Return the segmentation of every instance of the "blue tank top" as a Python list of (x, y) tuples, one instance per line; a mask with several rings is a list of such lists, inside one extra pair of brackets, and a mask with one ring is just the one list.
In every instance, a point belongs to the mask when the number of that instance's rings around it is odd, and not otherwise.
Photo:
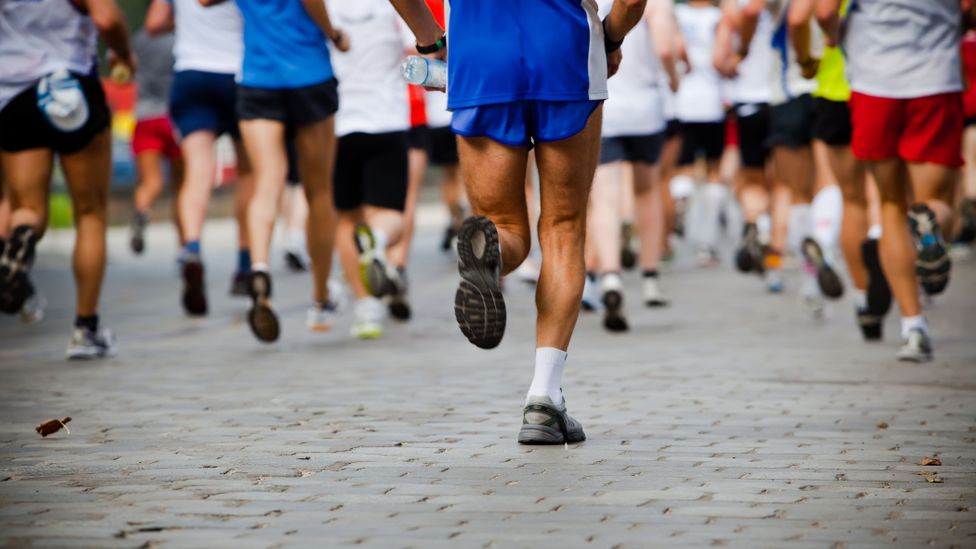
[(603, 32), (596, 5), (589, 0), (452, 0), (450, 12), (448, 107), (452, 109), (528, 100), (551, 101), (577, 101), (607, 99), (607, 76)]
[(299, 88), (321, 83), (334, 77), (325, 36), (306, 11), (300, 0), (236, 0), (244, 21), (243, 37), (244, 45), (244, 57), (240, 81), (242, 85), (260, 88), (282, 89)]

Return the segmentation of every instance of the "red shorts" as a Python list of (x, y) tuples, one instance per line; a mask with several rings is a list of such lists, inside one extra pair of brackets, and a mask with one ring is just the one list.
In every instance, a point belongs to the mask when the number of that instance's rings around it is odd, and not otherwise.
[(132, 142), (132, 153), (137, 156), (145, 152), (159, 152), (170, 160), (178, 160), (182, 157), (180, 149), (175, 139), (174, 131), (170, 119), (166, 116), (139, 120), (135, 127)]
[(909, 162), (930, 163), (956, 168), (962, 166), (961, 149), (964, 118), (962, 96), (959, 92), (906, 99), (883, 98), (854, 92), (849, 100), (853, 130), (851, 147), (856, 157), (865, 160), (879, 160), (899, 158)]

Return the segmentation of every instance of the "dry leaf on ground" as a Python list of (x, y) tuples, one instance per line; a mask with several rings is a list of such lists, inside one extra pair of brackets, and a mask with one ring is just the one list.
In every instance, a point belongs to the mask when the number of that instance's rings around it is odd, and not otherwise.
[(927, 478), (926, 476), (926, 481), (930, 483), (944, 483), (944, 479), (940, 477), (936, 476), (928, 476)]
[(924, 466), (941, 466), (942, 464), (941, 460), (936, 457), (924, 457), (917, 465)]
[(887, 429), (889, 426), (890, 425), (886, 422), (882, 421), (877, 424), (877, 428), (880, 429)]
[(70, 434), (66, 424), (71, 421), (71, 417), (66, 417), (62, 419), (53, 419), (47, 420), (39, 424), (35, 429), (37, 433), (44, 437), (57, 432), (63, 428)]

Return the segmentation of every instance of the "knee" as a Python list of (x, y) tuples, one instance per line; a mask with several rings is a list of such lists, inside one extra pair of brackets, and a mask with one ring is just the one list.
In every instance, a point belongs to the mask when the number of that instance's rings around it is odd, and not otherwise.
[(83, 193), (74, 197), (73, 202), (74, 215), (78, 218), (87, 217), (105, 218), (107, 197), (102, 193), (93, 192), (89, 193)]

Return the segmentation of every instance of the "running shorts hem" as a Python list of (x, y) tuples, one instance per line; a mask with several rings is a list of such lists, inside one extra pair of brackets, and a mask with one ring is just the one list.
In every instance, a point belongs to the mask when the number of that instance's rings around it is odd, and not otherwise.
[(229, 134), (235, 138), (239, 137), (238, 119), (235, 110), (236, 93), (237, 85), (233, 74), (208, 72), (195, 70), (177, 71), (173, 77), (170, 99), (170, 114), (172, 122), (178, 131), (180, 140), (198, 131), (210, 131), (217, 135)]
[(445, 126), (438, 128), (431, 128), (429, 135), (429, 158), (431, 164), (439, 166), (455, 166), (459, 164), (459, 157), (456, 136), (449, 126)]
[(762, 103), (748, 103), (735, 106), (737, 125), (739, 149), (742, 166), (746, 168), (764, 168), (769, 158), (770, 151), (767, 144), (770, 129), (769, 108), (768, 104)]
[(771, 148), (779, 146), (794, 148), (810, 146), (813, 139), (813, 129), (816, 118), (814, 103), (812, 96), (808, 94), (804, 94), (785, 103), (771, 106), (770, 111), (770, 131), (767, 141), (767, 146)]
[(350, 211), (367, 206), (403, 211), (405, 207), (408, 181), (408, 147), (406, 130), (379, 134), (353, 133), (340, 137), (338, 141), (333, 193), (336, 208), (340, 211)]
[(957, 92), (906, 99), (885, 98), (854, 92), (850, 101), (853, 125), (852, 149), (855, 156), (863, 160), (882, 160), (896, 158), (911, 162), (936, 164), (956, 169), (964, 164), (961, 155), (963, 127), (963, 113), (962, 94)]
[(603, 101), (517, 101), (519, 102), (492, 104), (453, 110), (451, 128), (455, 134), (470, 138), (485, 137), (506, 145), (520, 147), (531, 147), (534, 143), (562, 141), (578, 134), (586, 128), (590, 118)]
[(606, 137), (601, 140), (601, 149), (599, 165), (622, 161), (651, 164), (655, 164), (659, 161), (664, 141), (664, 132), (654, 133), (654, 134), (631, 136), (622, 136)]
[(720, 159), (725, 148), (726, 138), (725, 120), (713, 122), (681, 122), (682, 147), (679, 159), (678, 165), (685, 166), (693, 164), (700, 152), (708, 161), (716, 161)]
[(237, 114), (240, 120), (251, 120), (262, 119), (280, 122), (291, 131), (297, 128), (317, 123), (335, 114), (338, 110), (338, 81), (333, 78), (321, 83), (299, 88), (284, 88), (278, 89), (262, 88), (238, 85), (237, 94)]
[(813, 137), (833, 147), (850, 145), (853, 131), (851, 121), (851, 114), (847, 101), (835, 101), (817, 97), (815, 101), (816, 116), (813, 131)]
[(145, 118), (138, 120), (135, 126), (131, 143), (133, 156), (137, 156), (147, 152), (157, 152), (171, 161), (181, 160), (182, 156), (181, 150), (176, 141), (173, 125), (167, 115)]

